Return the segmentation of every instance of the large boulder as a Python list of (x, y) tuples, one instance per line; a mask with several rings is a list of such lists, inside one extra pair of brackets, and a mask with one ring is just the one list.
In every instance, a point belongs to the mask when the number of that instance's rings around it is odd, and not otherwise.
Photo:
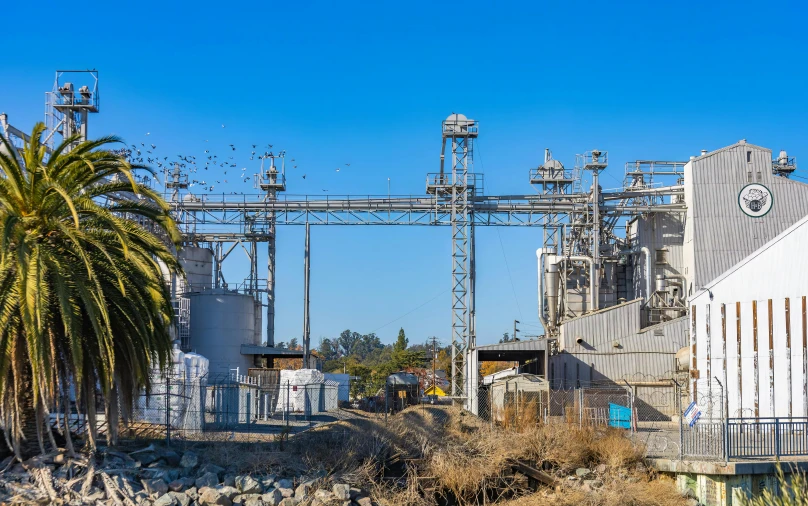
[(183, 468), (192, 468), (196, 467), (199, 463), (199, 458), (194, 452), (190, 451), (186, 451), (183, 455), (179, 462), (179, 466)]
[(162, 495), (168, 493), (168, 484), (164, 480), (160, 479), (145, 479), (141, 481), (145, 491), (149, 494), (155, 494)]
[(346, 484), (335, 484), (332, 488), (332, 493), (337, 500), (344, 501), (348, 501), (351, 499), (350, 490), (350, 486)]
[(168, 495), (174, 498), (178, 506), (190, 506), (192, 501), (190, 497), (186, 494), (181, 492), (168, 492), (167, 496)]
[(301, 500), (306, 498), (312, 491), (313, 487), (313, 481), (307, 481), (300, 484), (295, 490), (294, 497)]
[(240, 475), (235, 478), (235, 484), (239, 491), (243, 494), (259, 494), (263, 491), (260, 483), (249, 475)]
[(219, 479), (218, 475), (212, 472), (206, 472), (198, 477), (195, 481), (195, 486), (199, 489), (206, 487), (214, 487), (219, 484)]
[(178, 466), (181, 460), (180, 455), (173, 450), (169, 449), (161, 449), (158, 453), (159, 458), (163, 460), (170, 466)]
[(178, 506), (175, 498), (167, 494), (164, 494), (157, 499), (153, 502), (153, 506)]
[(284, 497), (279, 489), (275, 488), (270, 490), (266, 493), (262, 495), (262, 500), (269, 506), (278, 506)]
[(276, 488), (283, 488), (292, 489), (294, 488), (293, 481), (289, 479), (280, 479), (275, 484)]
[(239, 490), (234, 487), (230, 486), (221, 486), (216, 488), (218, 491), (232, 501), (239, 494)]
[(232, 501), (218, 490), (208, 487), (204, 487), (199, 490), (199, 497), (197, 501), (200, 506), (232, 506)]

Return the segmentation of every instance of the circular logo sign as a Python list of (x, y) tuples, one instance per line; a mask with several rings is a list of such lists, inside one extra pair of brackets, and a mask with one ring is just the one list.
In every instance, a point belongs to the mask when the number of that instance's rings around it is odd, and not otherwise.
[(738, 202), (741, 209), (745, 214), (751, 217), (761, 217), (767, 214), (771, 209), (773, 205), (773, 196), (770, 190), (763, 185), (755, 183), (745, 186), (740, 192), (738, 198)]

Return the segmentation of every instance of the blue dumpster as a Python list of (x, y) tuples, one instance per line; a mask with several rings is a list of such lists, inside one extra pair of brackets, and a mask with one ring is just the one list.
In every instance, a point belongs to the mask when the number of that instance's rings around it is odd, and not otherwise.
[(609, 403), (609, 426), (618, 428), (629, 429), (631, 428), (631, 409), (627, 407), (612, 403)]

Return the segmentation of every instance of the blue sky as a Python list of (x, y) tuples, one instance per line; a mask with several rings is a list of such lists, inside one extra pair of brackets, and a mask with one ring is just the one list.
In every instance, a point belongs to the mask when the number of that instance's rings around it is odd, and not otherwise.
[[(801, 3), (768, 3), (558, 2), (366, 2), (204, 2), (146, 2), (83, 2), (82, 7), (13, 1), (3, 7), (5, 52), (0, 69), (0, 110), (8, 113), (12, 124), (25, 131), (42, 118), (44, 97), (57, 68), (95, 68), (100, 71), (101, 113), (92, 117), (90, 136), (114, 133), (133, 143), (156, 143), (161, 153), (201, 156), (210, 144), (222, 155), (232, 142), (243, 157), (251, 143), (285, 149), (298, 166), (289, 176), (288, 194), (385, 194), (389, 176), (392, 194), (423, 194), (425, 173), (438, 169), (441, 119), (460, 111), (481, 123), (475, 168), (485, 173), (487, 194), (532, 193), (526, 172), (540, 161), (545, 146), (570, 168), (575, 154), (594, 148), (609, 151), (611, 165), (601, 180), (605, 189), (621, 182), (624, 162), (636, 159), (685, 159), (703, 149), (713, 150), (741, 139), (777, 150), (783, 149), (808, 164), (807, 36), (799, 23), (808, 9)], [(312, 233), (312, 339), (333, 336), (346, 329), (376, 333), (390, 343), (402, 325), (413, 343), (435, 334), (446, 344), (450, 339), (450, 231), (446, 228), (315, 227)], [(478, 343), (494, 342), (519, 319), (526, 333), (537, 333), (535, 249), (541, 245), (541, 230), (486, 229), (478, 231)], [(286, 226), (278, 231), (277, 341), (300, 336), (302, 327), (303, 228)], [(243, 265), (230, 264), (225, 272), (234, 280), (244, 276)], [(58, 27), (67, 17), (77, 20), (68, 30)], [(243, 158), (237, 162), (253, 171), (258, 165)], [(246, 191), (231, 182), (216, 189)]]

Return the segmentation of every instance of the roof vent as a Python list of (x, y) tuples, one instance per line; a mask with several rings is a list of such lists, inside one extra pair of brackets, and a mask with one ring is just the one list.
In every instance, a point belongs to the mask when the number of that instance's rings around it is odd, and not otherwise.
[(709, 152), (705, 149), (702, 149), (700, 152), (702, 157), (703, 156), (705, 155)]
[(747, 142), (747, 140), (745, 139), (741, 139), (739, 142), (739, 144), (746, 144)]

